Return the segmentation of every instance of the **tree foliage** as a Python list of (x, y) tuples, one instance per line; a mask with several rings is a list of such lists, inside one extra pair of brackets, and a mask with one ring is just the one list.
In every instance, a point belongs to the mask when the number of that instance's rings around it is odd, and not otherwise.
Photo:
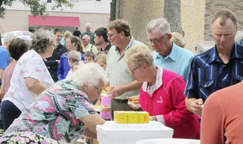
[[(18, 0), (24, 4), (24, 5), (29, 7), (31, 12), (34, 16), (40, 15), (43, 16), (48, 14), (45, 14), (47, 7), (47, 2), (48, 1), (44, 2), (40, 0)], [(62, 10), (61, 8), (64, 6), (71, 7), (74, 5), (67, 0), (53, 0), (53, 5), (52, 10), (56, 10), (58, 9)], [(12, 6), (12, 0), (0, 0), (0, 18), (4, 18), (5, 12), (6, 14), (6, 8), (5, 10), (4, 6)]]

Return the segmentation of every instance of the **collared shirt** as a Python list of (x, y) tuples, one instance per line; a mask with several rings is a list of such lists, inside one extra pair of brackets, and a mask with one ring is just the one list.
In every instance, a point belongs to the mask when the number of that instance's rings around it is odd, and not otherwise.
[(162, 123), (166, 126), (174, 129), (173, 138), (189, 138), (198, 139), (200, 136), (200, 124), (198, 120), (198, 116), (195, 115), (187, 110), (185, 103), (185, 98), (187, 97), (183, 94), (185, 87), (185, 82), (181, 76), (175, 73), (162, 68), (158, 66), (156, 81), (155, 85), (155, 89), (151, 97), (148, 92), (148, 82), (144, 82), (140, 90), (139, 98), (139, 102), (143, 111), (147, 111), (150, 116), (156, 116), (157, 120)]
[(167, 57), (163, 58), (160, 54), (155, 51), (152, 52), (152, 53), (154, 60), (155, 65), (161, 66), (163, 68), (174, 72), (182, 76), (186, 82), (188, 76), (188, 72), (191, 60), (194, 56), (192, 52), (188, 50), (182, 48), (178, 46), (174, 43), (173, 44), (172, 50), (171, 52)]
[(209, 95), (215, 91), (240, 82), (243, 80), (243, 47), (239, 45), (235, 42), (233, 50), (230, 58), (228, 63), (226, 64), (222, 61), (218, 54), (217, 50), (215, 45), (213, 48), (194, 57), (191, 63), (188, 80), (185, 92), (185, 95), (189, 98), (201, 98), (205, 101)]
[(91, 51), (95, 54), (98, 52), (97, 48), (93, 45), (90, 43), (86, 46), (82, 45), (83, 49), (84, 52)]
[[(121, 85), (125, 85), (135, 80), (131, 75), (130, 77), (130, 72), (127, 66), (126, 61), (125, 63), (123, 59), (124, 57), (125, 51), (130, 48), (130, 47), (135, 45), (140, 44), (144, 45), (144, 44), (138, 41), (136, 41), (132, 36), (131, 39), (128, 45), (125, 49), (121, 55), (119, 51), (119, 50), (116, 46), (112, 46), (109, 51), (107, 55), (107, 64), (106, 71), (109, 75), (110, 79), (110, 85), (113, 86)], [(139, 90), (140, 89), (136, 90), (125, 93), (118, 97), (115, 98), (117, 99), (125, 99), (130, 96), (137, 95), (139, 94)]]
[[(160, 88), (163, 83), (162, 80), (163, 72), (163, 68), (159, 66), (156, 66), (157, 70), (157, 72), (156, 81), (154, 85), (150, 86), (149, 86), (148, 82), (144, 82), (142, 86), (142, 90), (145, 92), (147, 92), (151, 95), (149, 96), (152, 97), (153, 92), (159, 88)], [(152, 86), (152, 90), (151, 88)]]
[(111, 46), (110, 42), (105, 48), (104, 50), (101, 48), (100, 51), (106, 51), (108, 52), (111, 47)]

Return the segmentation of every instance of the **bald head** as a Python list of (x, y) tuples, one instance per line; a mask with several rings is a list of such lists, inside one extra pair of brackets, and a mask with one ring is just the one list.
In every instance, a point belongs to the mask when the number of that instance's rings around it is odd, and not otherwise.
[(89, 35), (84, 35), (82, 38), (82, 42), (84, 46), (87, 46), (89, 44), (90, 40), (90, 39)]
[(89, 41), (90, 39), (89, 35), (85, 35), (84, 34), (83, 39), (85, 39)]

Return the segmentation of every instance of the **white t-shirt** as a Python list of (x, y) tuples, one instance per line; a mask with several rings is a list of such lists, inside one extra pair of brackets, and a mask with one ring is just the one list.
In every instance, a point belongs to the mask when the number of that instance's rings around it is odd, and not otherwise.
[(10, 86), (7, 93), (5, 95), (3, 99), (4, 102), (4, 100), (8, 100), (12, 102), (20, 111), (22, 111), (28, 107), (35, 99), (37, 95), (30, 91), (28, 89), (25, 83), (25, 78), (31, 78), (36, 79), (47, 88), (51, 86), (54, 82), (41, 57), (37, 52), (33, 50), (29, 50), (21, 56), (16, 65), (10, 82)]

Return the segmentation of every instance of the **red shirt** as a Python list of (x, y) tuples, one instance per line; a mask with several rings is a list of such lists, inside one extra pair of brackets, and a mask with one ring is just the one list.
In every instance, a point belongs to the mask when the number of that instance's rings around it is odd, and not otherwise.
[(243, 82), (241, 82), (237, 84), (217, 91), (209, 96), (205, 103), (203, 108), (202, 119), (201, 144), (242, 144), (243, 140), (243, 127), (242, 129), (243, 123), (243, 107), (242, 109), (243, 98), (242, 93), (243, 95)]
[(187, 97), (183, 94), (185, 87), (185, 82), (183, 78), (179, 75), (175, 73), (162, 68), (158, 66), (158, 72), (154, 91), (151, 97), (147, 91), (147, 82), (144, 82), (140, 90), (139, 101), (143, 110), (149, 112), (150, 116), (162, 115), (164, 119), (165, 125), (171, 128), (173, 128), (174, 132), (173, 138), (187, 138), (200, 139), (200, 124), (198, 120), (199, 116), (197, 116), (187, 110), (185, 103), (185, 98)]

